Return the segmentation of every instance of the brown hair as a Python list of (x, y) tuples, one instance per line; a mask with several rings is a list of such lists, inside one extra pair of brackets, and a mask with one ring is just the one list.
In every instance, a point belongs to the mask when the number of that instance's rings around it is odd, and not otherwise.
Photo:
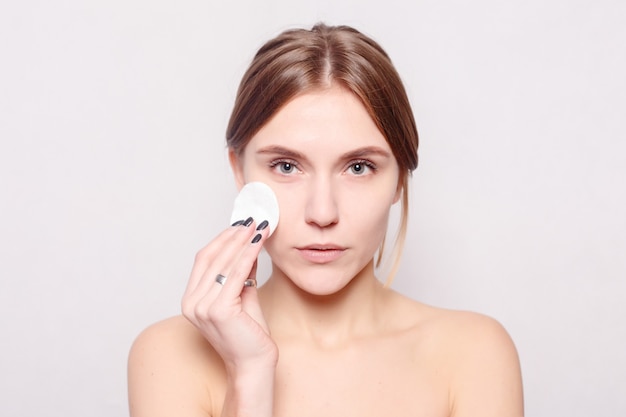
[[(319, 23), (310, 30), (301, 29), (287, 30), (263, 45), (257, 53), (241, 81), (226, 133), (227, 146), (239, 155), (248, 142), (260, 128), (288, 102), (296, 96), (314, 90), (328, 88), (332, 85), (340, 85), (358, 97), (389, 144), (400, 168), (400, 179), (403, 192), (401, 222), (394, 251), (394, 263), (387, 281), (389, 285), (398, 267), (401, 251), (406, 235), (408, 200), (407, 188), (409, 175), (417, 166), (418, 135), (411, 107), (403, 84), (388, 55), (376, 42), (353, 28), (346, 26), (329, 26)], [(383, 240), (376, 265), (380, 264), (384, 244)]]

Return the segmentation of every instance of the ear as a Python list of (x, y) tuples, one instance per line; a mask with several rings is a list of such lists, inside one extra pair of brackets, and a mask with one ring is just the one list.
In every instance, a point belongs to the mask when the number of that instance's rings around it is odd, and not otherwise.
[(236, 153), (233, 149), (229, 149), (228, 154), (229, 160), (236, 184), (239, 191), (245, 184), (243, 169), (243, 163), (242, 158), (238, 155)]
[(393, 204), (397, 203), (402, 195), (403, 191), (407, 184), (407, 179), (405, 175), (404, 177), (400, 177), (398, 180), (397, 188), (394, 196), (393, 203)]

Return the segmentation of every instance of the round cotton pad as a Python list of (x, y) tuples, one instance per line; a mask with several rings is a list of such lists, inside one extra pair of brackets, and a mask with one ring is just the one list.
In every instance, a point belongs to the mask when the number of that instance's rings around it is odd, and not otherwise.
[(235, 199), (230, 221), (231, 224), (239, 220), (244, 220), (251, 216), (258, 225), (262, 220), (267, 220), (269, 224), (269, 235), (273, 233), (278, 223), (279, 217), (279, 208), (277, 199), (275, 194), (269, 186), (261, 182), (250, 182), (243, 187)]

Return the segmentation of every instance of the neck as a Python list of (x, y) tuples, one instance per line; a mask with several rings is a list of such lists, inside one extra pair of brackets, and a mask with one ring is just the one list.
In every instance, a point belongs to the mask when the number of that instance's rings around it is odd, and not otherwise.
[(371, 262), (361, 271), (343, 288), (337, 292), (329, 295), (314, 295), (300, 289), (281, 271), (275, 267), (269, 280), (259, 291), (260, 299), (265, 317), (272, 331), (273, 336), (291, 338), (304, 339), (324, 347), (339, 346), (356, 337), (364, 337), (378, 331), (382, 325), (384, 297), (388, 292), (376, 278), (373, 271), (373, 262)]

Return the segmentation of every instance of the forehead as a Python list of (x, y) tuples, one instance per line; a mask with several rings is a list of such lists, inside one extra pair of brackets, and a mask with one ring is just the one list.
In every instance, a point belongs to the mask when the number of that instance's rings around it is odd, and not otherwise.
[(362, 103), (354, 94), (340, 87), (332, 87), (327, 89), (310, 92), (296, 96), (284, 106), (254, 135), (246, 147), (247, 151), (254, 151), (266, 146), (278, 145), (293, 147), (306, 152), (310, 148), (326, 148), (328, 152), (333, 150), (348, 151), (355, 148), (369, 146), (376, 146), (390, 151), (389, 145)]

